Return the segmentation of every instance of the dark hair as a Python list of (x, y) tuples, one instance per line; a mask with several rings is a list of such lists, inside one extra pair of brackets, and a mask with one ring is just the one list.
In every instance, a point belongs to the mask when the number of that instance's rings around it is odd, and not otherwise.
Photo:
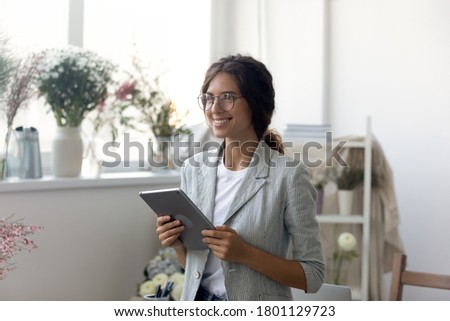
[(275, 107), (275, 91), (273, 85), (271, 74), (263, 63), (249, 56), (243, 56), (238, 54), (225, 57), (212, 64), (207, 71), (205, 77), (201, 90), (202, 93), (207, 92), (210, 83), (215, 76), (221, 72), (225, 72), (233, 76), (242, 94), (247, 101), (252, 113), (252, 123), (258, 138), (263, 139), (271, 148), (280, 152), (284, 153), (281, 136), (273, 130), (269, 129)]

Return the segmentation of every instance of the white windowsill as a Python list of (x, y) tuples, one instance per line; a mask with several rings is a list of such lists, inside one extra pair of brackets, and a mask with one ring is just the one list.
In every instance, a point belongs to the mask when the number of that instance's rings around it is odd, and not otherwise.
[(40, 179), (24, 179), (10, 178), (0, 182), (0, 193), (31, 191), (60, 190), (63, 189), (82, 189), (89, 188), (110, 187), (127, 186), (146, 185), (150, 186), (157, 185), (172, 184), (180, 184), (180, 171), (169, 170), (158, 172), (144, 171), (128, 172), (106, 173), (102, 174), (98, 177), (57, 178), (50, 176), (45, 176)]

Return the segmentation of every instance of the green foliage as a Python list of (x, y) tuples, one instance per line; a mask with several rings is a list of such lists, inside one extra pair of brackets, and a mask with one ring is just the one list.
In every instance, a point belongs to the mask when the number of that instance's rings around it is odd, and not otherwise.
[(186, 129), (182, 126), (179, 126), (182, 120), (179, 115), (174, 103), (170, 100), (169, 100), (162, 105), (155, 113), (146, 115), (148, 120), (150, 120), (151, 126), (153, 133), (156, 137), (168, 137), (177, 134), (189, 134), (190, 130)]
[(165, 92), (161, 89), (158, 76), (152, 80), (145, 72), (140, 62), (136, 57), (133, 61), (134, 72), (130, 74), (135, 81), (135, 87), (130, 102), (138, 111), (140, 115), (139, 122), (149, 127), (155, 137), (167, 137), (178, 134), (188, 134), (191, 132), (184, 127), (186, 117), (188, 112), (183, 115), (179, 114), (175, 104), (171, 99), (167, 97)]
[(16, 68), (16, 64), (11, 51), (8, 45), (8, 39), (4, 36), (0, 34), (0, 104), (4, 103), (6, 99), (6, 94), (9, 82)]
[(364, 175), (364, 171), (360, 169), (356, 169), (349, 167), (345, 167), (339, 174), (336, 179), (336, 183), (338, 187), (338, 189), (343, 190), (351, 190), (353, 189), (363, 182)]

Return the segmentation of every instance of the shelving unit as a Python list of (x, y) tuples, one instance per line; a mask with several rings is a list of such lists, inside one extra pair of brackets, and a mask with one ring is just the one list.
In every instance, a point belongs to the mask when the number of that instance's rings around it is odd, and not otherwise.
[(320, 223), (341, 224), (362, 224), (361, 254), (361, 280), (359, 289), (352, 289), (352, 296), (354, 300), (368, 300), (369, 289), (369, 273), (370, 229), (371, 194), (372, 141), (371, 126), (371, 118), (367, 117), (366, 134), (363, 142), (347, 142), (343, 147), (354, 148), (364, 148), (364, 167), (363, 212), (345, 216), (337, 214), (322, 214), (317, 216)]

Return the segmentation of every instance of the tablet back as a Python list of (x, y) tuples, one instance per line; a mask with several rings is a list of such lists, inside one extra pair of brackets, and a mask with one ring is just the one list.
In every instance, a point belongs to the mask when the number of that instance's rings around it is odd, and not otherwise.
[(214, 229), (214, 226), (181, 189), (177, 188), (172, 188), (170, 189), (163, 189), (159, 190), (143, 191), (139, 193), (140, 197), (148, 204), (155, 214), (159, 216), (170, 215), (173, 219), (177, 219), (181, 221), (185, 227), (185, 230), (181, 233), (180, 238), (186, 248), (189, 249), (198, 250), (207, 249), (207, 246), (202, 241), (201, 231), (205, 229)]

